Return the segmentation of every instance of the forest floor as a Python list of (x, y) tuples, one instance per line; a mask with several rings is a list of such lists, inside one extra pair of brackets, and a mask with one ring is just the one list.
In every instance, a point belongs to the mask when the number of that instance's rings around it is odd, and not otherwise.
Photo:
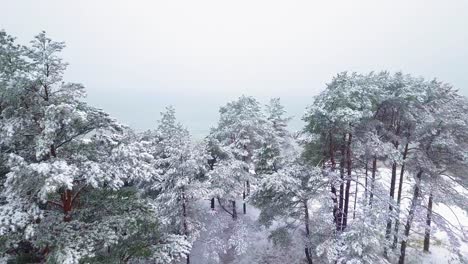
[[(294, 264), (306, 263), (300, 233), (293, 236), (290, 246), (286, 248), (275, 247), (269, 239), (270, 231), (261, 226), (257, 221), (260, 211), (251, 205), (247, 204), (247, 214), (242, 214), (242, 200), (238, 200), (238, 219), (233, 221), (230, 215), (225, 212), (216, 204), (216, 209), (211, 211), (209, 201), (200, 201), (197, 206), (203, 218), (205, 228), (195, 242), (192, 250), (191, 259), (191, 264), (210, 264), (214, 263), (231, 264)], [(463, 263), (450, 242), (455, 238), (449, 236), (434, 223), (430, 250), (428, 254), (422, 251), (424, 230), (412, 230), (407, 255), (407, 263), (411, 264), (422, 263), (426, 264)], [(450, 208), (442, 204), (434, 204), (434, 212), (443, 216), (450, 224), (463, 230), (467, 230), (468, 216), (459, 208)], [(406, 179), (404, 193), (402, 203), (402, 208), (408, 205), (412, 185), (410, 180)], [(468, 256), (468, 240), (460, 239), (458, 250), (463, 257)], [(389, 179), (390, 170), (384, 168), (379, 170), (380, 179)], [(457, 237), (463, 237), (461, 231)], [(388, 183), (382, 182), (385, 188)], [(323, 263), (327, 263), (325, 259)]]

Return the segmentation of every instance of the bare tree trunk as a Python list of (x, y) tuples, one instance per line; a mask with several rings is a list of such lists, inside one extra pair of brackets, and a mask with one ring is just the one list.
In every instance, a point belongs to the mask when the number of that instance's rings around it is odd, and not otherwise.
[(339, 220), (338, 213), (339, 210), (337, 205), (338, 203), (337, 197), (337, 193), (336, 189), (333, 185), (333, 183), (332, 182), (331, 190), (332, 196), (332, 200), (334, 204), (333, 209), (333, 214), (334, 220), (336, 227), (337, 231), (339, 227), (338, 220)]
[(66, 190), (61, 194), (61, 198), (64, 216), (63, 218), (64, 222), (68, 222), (72, 221), (72, 217), (71, 213), (73, 204), (72, 191), (70, 190)]
[[(393, 162), (392, 167), (392, 172), (390, 188), (390, 196), (388, 213), (387, 220), (386, 230), (386, 234), (385, 236), (387, 240), (390, 240), (392, 228), (392, 217), (391, 215), (393, 210), (393, 206), (392, 204), (394, 201), (395, 188), (396, 182), (397, 166), (396, 162)], [(386, 245), (384, 248), (384, 256), (388, 258), (388, 250)]]
[(231, 201), (232, 205), (232, 216), (233, 220), (236, 220), (237, 219), (237, 215), (236, 202), (237, 201), (233, 200)]
[[(336, 226), (336, 227), (338, 231), (339, 226), (338, 221), (338, 205), (337, 192), (335, 187), (333, 183), (331, 185), (331, 189), (333, 205), (333, 212), (334, 222)], [(331, 171), (334, 172), (336, 167), (335, 155), (334, 151), (333, 138), (332, 133), (329, 133), (330, 141), (329, 151), (330, 157), (331, 167)]]
[(305, 253), (308, 264), (313, 264), (312, 258), (311, 257), (311, 253), (309, 249), (309, 248), (306, 247), (305, 249)]
[(426, 252), (429, 252), (430, 242), (431, 226), (432, 216), (433, 196), (432, 192), (431, 190), (429, 197), (429, 199), (427, 207), (427, 211), (426, 224), (424, 242), (424, 246), (423, 250)]
[[(243, 203), (242, 208), (243, 206), (243, 213), (246, 214), (246, 204), (245, 200), (247, 195), (246, 196), (247, 189), (246, 191), (247, 187), (249, 192), (250, 192), (250, 185), (247, 179), (244, 183), (243, 188)], [(243, 162), (247, 162), (247, 157), (245, 156), (243, 156), (242, 159)], [(248, 174), (250, 173), (248, 167), (244, 167), (244, 169)], [(235, 210), (235, 202), (234, 200), (233, 206), (233, 210)], [(247, 150), (247, 146), (245, 144), (244, 146), (244, 150)], [(236, 219), (237, 217), (237, 211), (236, 213)], [(234, 218), (234, 213), (233, 216)]]
[(355, 191), (354, 199), (353, 214), (353, 219), (355, 219), (356, 208), (357, 202), (358, 187), (358, 183), (359, 179), (357, 174), (356, 176)]
[[(349, 132), (346, 150), (346, 158), (347, 176), (346, 180), (345, 199), (344, 210), (343, 221), (343, 225), (342, 230), (344, 230), (347, 226), (349, 208), (349, 204), (351, 181), (351, 177), (352, 169), (351, 171), (352, 166), (351, 151), (351, 146), (352, 134), (350, 133)], [(346, 134), (345, 137), (346, 139)]]
[[(183, 224), (184, 234), (187, 240), (188, 240), (189, 236), (189, 233), (187, 219), (187, 202), (185, 194), (185, 189), (186, 188), (182, 187), (182, 200), (183, 218)], [(190, 264), (190, 254), (187, 254), (186, 257), (186, 263), (189, 264)]]
[(246, 195), (246, 183), (244, 183), (243, 198), (243, 213), (246, 214), (246, 201), (245, 203)]
[(305, 253), (308, 264), (313, 264), (312, 258), (311, 255), (311, 250), (309, 246), (310, 238), (310, 232), (309, 225), (310, 220), (307, 201), (306, 199), (304, 202), (305, 223), (304, 221), (306, 234), (307, 237), (306, 242)]
[(377, 159), (375, 156), (373, 159), (372, 171), (371, 182), (371, 189), (369, 197), (369, 205), (372, 207), (373, 198), (374, 194), (375, 180), (377, 163)]
[[(216, 158), (212, 158), (214, 159), (208, 159), (208, 161), (209, 169), (212, 170), (214, 169), (214, 166), (216, 162)], [(210, 206), (211, 210), (215, 210), (215, 197), (213, 197), (211, 198), (211, 202)]]
[(343, 142), (341, 146), (341, 150), (340, 169), (340, 177), (341, 181), (339, 191), (340, 194), (339, 201), (338, 224), (338, 226), (337, 230), (341, 231), (345, 228), (343, 227), (344, 207), (344, 187), (345, 189), (344, 182), (345, 167), (346, 159), (346, 147), (345, 143), (346, 139), (346, 134), (343, 141)]
[(403, 163), (401, 167), (400, 174), (398, 191), (397, 200), (397, 214), (394, 231), (394, 239), (392, 247), (394, 249), (396, 248), (398, 241), (398, 236), (400, 223), (399, 219), (400, 211), (400, 206), (402, 193), (402, 189), (404, 177), (405, 166), (404, 162), (406, 159), (408, 152), (408, 143), (406, 143), (405, 148), (403, 155)]
[(365, 201), (367, 201), (368, 191), (368, 160), (366, 156), (365, 167), (365, 188), (364, 193)]
[(402, 264), (404, 264), (405, 260), (406, 248), (407, 244), (407, 240), (409, 236), (412, 222), (414, 217), (415, 210), (417, 205), (417, 201), (419, 196), (422, 171), (419, 171), (416, 178), (416, 182), (412, 199), (408, 216), (405, 227), (404, 236), (404, 237), (401, 242), (400, 253), (399, 262), (397, 263)]

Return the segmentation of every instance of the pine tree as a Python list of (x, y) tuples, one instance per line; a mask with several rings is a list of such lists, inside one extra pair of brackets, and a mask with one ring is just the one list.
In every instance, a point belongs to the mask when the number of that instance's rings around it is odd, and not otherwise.
[[(194, 207), (193, 202), (206, 195), (206, 189), (203, 185), (202, 181), (207, 169), (206, 162), (208, 156), (205, 152), (205, 147), (201, 145), (199, 146), (193, 144), (190, 138), (189, 132), (176, 121), (175, 110), (173, 107), (167, 107), (165, 112), (161, 113), (161, 119), (157, 128), (153, 133), (155, 137), (153, 138), (155, 147), (152, 155), (155, 160), (154, 165), (157, 171), (158, 176), (151, 179), (145, 182), (150, 191), (155, 191), (154, 200), (163, 224), (166, 229), (170, 232), (183, 235), (189, 244), (192, 244), (201, 228), (201, 224), (195, 217)], [(190, 256), (187, 252), (186, 257), (186, 262), (190, 264)]]
[[(17, 261), (42, 262), (77, 263), (86, 258), (99, 254), (107, 248), (107, 255), (116, 254), (111, 248), (124, 248), (129, 239), (134, 243), (145, 246), (146, 250), (127, 254), (122, 250), (122, 260), (138, 257), (157, 259), (163, 258), (160, 263), (168, 263), (186, 254), (190, 248), (183, 237), (160, 232), (149, 201), (141, 198), (139, 192), (134, 190), (133, 182), (154, 174), (154, 159), (147, 152), (141, 152), (146, 146), (134, 142), (129, 137), (132, 133), (102, 110), (93, 107), (84, 102), (84, 87), (80, 84), (63, 82), (63, 76), (66, 66), (59, 55), (65, 45), (61, 42), (52, 41), (44, 32), (35, 37), (29, 49), (14, 44), (14, 39), (2, 32), (0, 36), (1, 54), (2, 66), (0, 86), (1, 96), (0, 142), (2, 167), (7, 167), (0, 191), (0, 231), (2, 247), (7, 249)], [(155, 232), (154, 236), (142, 234), (149, 225)]]
[[(302, 226), (304, 234), (304, 250), (307, 262), (312, 263), (314, 258), (312, 241), (311, 222), (311, 204), (313, 200), (319, 198), (325, 187), (329, 183), (323, 178), (321, 169), (313, 166), (309, 165), (299, 158), (297, 158), (284, 165), (284, 168), (275, 173), (266, 176), (262, 179), (258, 189), (254, 194), (252, 199), (254, 204), (261, 209), (259, 221), (269, 228), (275, 222), (281, 219), (286, 224), (278, 226), (272, 231), (272, 240), (285, 239), (284, 236), (288, 236), (288, 232)], [(302, 223), (299, 226), (292, 223), (288, 225), (288, 219), (298, 220)]]
[[(229, 103), (225, 106), (220, 108), (220, 118), (217, 127), (213, 128), (208, 138), (211, 156), (215, 159), (214, 169), (211, 173), (212, 195), (217, 198), (220, 205), (226, 211), (232, 211), (229, 213), (235, 220), (237, 217), (237, 210), (236, 199), (242, 195), (244, 199), (243, 210), (246, 214), (246, 205), (245, 200), (250, 192), (252, 181), (257, 180), (252, 172), (256, 172), (255, 161), (265, 159), (266, 151), (259, 151), (267, 144), (268, 132), (267, 122), (261, 110), (259, 103), (253, 97), (242, 96), (237, 100)], [(228, 200), (232, 210), (227, 210), (222, 200)]]

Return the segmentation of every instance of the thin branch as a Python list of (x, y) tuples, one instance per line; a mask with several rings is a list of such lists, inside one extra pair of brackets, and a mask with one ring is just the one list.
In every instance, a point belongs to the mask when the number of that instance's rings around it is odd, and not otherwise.
[(218, 198), (217, 196), (217, 200), (221, 208), (230, 215), (232, 216), (230, 217), (233, 217), (233, 213), (229, 212), (224, 206), (220, 200), (219, 196)]
[(86, 128), (86, 129), (74, 135), (69, 138), (58, 144), (56, 144), (56, 149), (57, 149), (63, 145), (67, 143), (80, 136), (85, 135), (92, 131), (93, 130), (97, 128), (93, 127), (89, 127), (91, 128)]
[(57, 201), (48, 200), (47, 203), (58, 206), (58, 207), (63, 208), (63, 205), (61, 203), (55, 202)]

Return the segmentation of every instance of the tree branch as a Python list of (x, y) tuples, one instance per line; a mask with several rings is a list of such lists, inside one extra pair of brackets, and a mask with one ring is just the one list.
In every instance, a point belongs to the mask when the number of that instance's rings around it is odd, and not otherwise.
[(63, 208), (63, 205), (61, 203), (55, 202), (57, 201), (48, 200), (47, 203), (58, 206), (58, 207)]
[(217, 196), (217, 200), (221, 208), (230, 215), (232, 216), (230, 217), (233, 217), (233, 213), (229, 212), (225, 207), (220, 200), (219, 196), (218, 198)]

